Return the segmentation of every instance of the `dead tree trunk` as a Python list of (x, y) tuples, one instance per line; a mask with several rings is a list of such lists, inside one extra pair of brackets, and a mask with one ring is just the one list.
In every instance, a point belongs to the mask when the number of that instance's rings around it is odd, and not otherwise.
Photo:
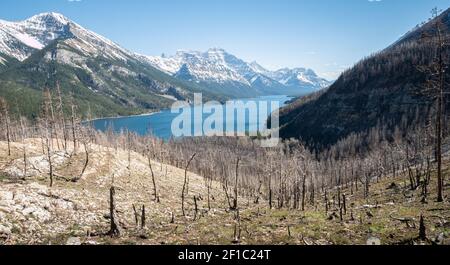
[(210, 191), (212, 183), (212, 179), (208, 179), (206, 180), (207, 182), (207, 202), (208, 210), (211, 210), (210, 198), (211, 194), (210, 196)]
[(87, 145), (89, 144), (85, 142), (83, 145), (84, 145), (85, 157), (85, 162), (82, 170), (79, 176), (79, 178), (80, 180), (83, 176), (86, 170), (89, 163), (89, 149)]
[(171, 219), (170, 223), (172, 224), (175, 223), (175, 217), (173, 212), (171, 212)]
[(435, 48), (435, 57), (429, 65), (425, 67), (425, 72), (429, 77), (427, 81), (429, 87), (423, 92), (428, 96), (434, 100), (436, 114), (435, 125), (435, 155), (437, 163), (437, 202), (444, 202), (443, 193), (442, 159), (442, 148), (444, 133), (445, 123), (444, 119), (446, 119), (444, 94), (447, 92), (444, 89), (448, 54), (447, 56), (445, 47), (447, 44), (445, 38), (445, 34), (441, 31), (446, 27), (437, 17), (440, 15), (436, 7), (432, 11), (432, 15), (434, 20), (433, 29), (433, 35), (430, 42), (431, 46)]
[(71, 125), (73, 145), (73, 153), (76, 153), (77, 149), (77, 145), (76, 130), (76, 107), (74, 102), (73, 101), (73, 97), (72, 95), (71, 110)]
[(189, 159), (187, 164), (185, 168), (185, 174), (183, 186), (181, 197), (182, 203), (181, 202), (182, 213), (184, 217), (185, 215), (185, 210), (184, 208), (185, 194), (186, 196), (185, 192), (188, 179), (188, 176), (187, 171), (189, 167), (190, 164), (195, 157), (196, 155), (196, 153), (194, 153), (190, 159)]
[(144, 229), (146, 225), (146, 218), (145, 205), (142, 206), (141, 221), (141, 229)]
[(259, 199), (260, 199), (262, 184), (263, 186), (262, 180), (259, 180), (259, 184), (260, 183), (257, 189), (256, 193), (257, 193), (256, 197), (254, 201), (254, 204), (259, 204)]
[(115, 193), (115, 189), (114, 186), (111, 186), (110, 191), (110, 228), (109, 235), (112, 236), (117, 237), (115, 236), (120, 236), (120, 231), (116, 222), (115, 206), (114, 197)]
[(438, 184), (437, 191), (437, 202), (443, 202), (443, 189), (442, 166), (442, 141), (443, 131), (442, 127), (443, 109), (444, 84), (444, 73), (445, 75), (443, 56), (443, 44), (441, 30), (438, 24), (436, 25), (439, 43), (438, 48), (438, 60), (439, 82), (439, 88), (437, 100), (437, 151), (437, 180)]
[(223, 182), (222, 186), (225, 194), (225, 197), (229, 207), (229, 209), (233, 209), (233, 206), (230, 199), (230, 196), (228, 192), (228, 180), (224, 179)]
[(305, 211), (305, 204), (306, 188), (306, 174), (303, 174), (302, 185), (302, 193), (301, 210), (304, 211)]
[(195, 196), (193, 197), (194, 203), (194, 208), (195, 206), (194, 211), (195, 209), (194, 218), (194, 222), (197, 218), (198, 212), (197, 197)]
[(54, 176), (53, 171), (53, 167), (51, 155), (51, 149), (49, 140), (47, 135), (46, 145), (47, 147), (47, 155), (49, 166), (49, 167), (50, 185), (48, 186), (52, 187), (53, 185), (53, 178)]
[(64, 148), (66, 152), (67, 150), (67, 140), (68, 136), (67, 133), (66, 122), (64, 113), (62, 96), (60, 88), (59, 82), (56, 83), (56, 88), (58, 99), (57, 111), (58, 113), (60, 125), (62, 130), (64, 143)]
[(272, 180), (270, 173), (269, 174), (269, 206), (271, 210), (272, 208), (272, 191), (271, 178)]
[(45, 146), (49, 169), (50, 184), (49, 185), (51, 188), (53, 185), (53, 175), (52, 152), (52, 145), (53, 140), (52, 135), (53, 137), (52, 127), (50, 117), (51, 101), (50, 97), (50, 92), (48, 89), (44, 89), (43, 94), (43, 101), (40, 126), (41, 126), (41, 131), (45, 140)]
[(8, 150), (8, 156), (11, 156), (11, 148), (10, 143), (11, 141), (10, 136), (11, 138), (10, 127), (10, 119), (9, 114), (8, 105), (5, 99), (1, 98), (0, 99), (0, 106), (1, 114), (3, 117), (3, 121), (5, 125), (6, 129), (6, 134)]
[(343, 203), (343, 207), (344, 215), (347, 215), (347, 208), (346, 203), (347, 205), (346, 200), (346, 194), (344, 194), (342, 195)]
[(424, 221), (423, 215), (421, 215), (420, 218), (419, 236), (419, 239), (425, 241), (427, 237), (426, 236), (426, 229)]
[(238, 207), (238, 173), (240, 158), (237, 158), (235, 172), (235, 180), (234, 193), (233, 208), (235, 211)]
[(158, 197), (156, 182), (154, 173), (150, 157), (150, 155), (148, 155), (148, 162), (151, 174), (153, 187), (154, 196), (154, 200), (159, 203), (159, 195)]
[(231, 242), (234, 244), (238, 244), (240, 243), (241, 235), (241, 222), (240, 218), (239, 209), (237, 209), (235, 217), (236, 223), (234, 229), (234, 240)]
[(311, 175), (310, 192), (310, 203), (313, 207), (315, 204), (315, 188), (314, 184), (313, 175)]
[(135, 219), (135, 223), (136, 227), (138, 226), (139, 222), (139, 215), (134, 204), (132, 206), (134, 214)]
[(24, 179), (27, 175), (27, 154), (25, 141), (26, 137), (26, 133), (25, 128), (24, 119), (22, 116), (20, 119), (21, 132), (22, 136), (23, 152), (23, 163), (24, 161), (23, 175)]
[(50, 135), (50, 139), (52, 139), (51, 143), (52, 145), (52, 149), (56, 149), (53, 144), (54, 144), (54, 140), (56, 141), (58, 149), (59, 149), (59, 141), (56, 128), (55, 127), (55, 117), (54, 112), (52, 95), (49, 89), (47, 89), (48, 104), (49, 112), (49, 123)]
[(370, 187), (370, 180), (369, 173), (366, 172), (365, 174), (364, 191), (364, 198), (368, 199), (367, 198), (369, 197)]

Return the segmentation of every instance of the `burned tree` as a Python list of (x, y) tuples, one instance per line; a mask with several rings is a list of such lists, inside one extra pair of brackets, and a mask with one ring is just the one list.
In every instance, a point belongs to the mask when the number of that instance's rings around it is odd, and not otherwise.
[(76, 153), (77, 149), (77, 133), (76, 135), (77, 127), (77, 113), (76, 111), (77, 107), (74, 100), (73, 93), (71, 93), (70, 99), (71, 117), (71, 129), (72, 133), (73, 149), (73, 153)]
[(141, 217), (141, 229), (144, 229), (146, 225), (146, 216), (145, 205), (142, 206)]
[(47, 160), (49, 168), (49, 173), (50, 181), (49, 186), (51, 187), (53, 186), (54, 176), (52, 160), (53, 132), (53, 128), (51, 118), (51, 111), (52, 107), (51, 94), (49, 89), (44, 89), (43, 94), (43, 102), (41, 112), (40, 123), (40, 127), (42, 135), (45, 151), (46, 156), (47, 154)]
[(68, 135), (66, 121), (64, 113), (64, 106), (61, 91), (59, 82), (57, 82), (56, 85), (56, 89), (58, 100), (56, 107), (57, 117), (57, 121), (58, 119), (60, 129), (62, 130), (63, 138), (64, 144), (63, 142), (64, 150), (67, 151), (67, 147)]
[(154, 200), (159, 203), (160, 202), (159, 197), (157, 191), (157, 189), (155, 177), (153, 169), (152, 164), (150, 157), (150, 155), (147, 155), (149, 168), (151, 173), (152, 182), (153, 186)]
[(9, 108), (7, 103), (5, 99), (0, 97), (0, 117), (2, 118), (1, 121), (4, 125), (6, 127), (5, 134), (8, 146), (8, 156), (11, 156), (11, 140), (10, 123)]
[(116, 213), (114, 197), (115, 195), (115, 187), (112, 185), (110, 188), (110, 230), (108, 234), (115, 237), (118, 236), (120, 236), (120, 231), (118, 226), (116, 222), (117, 218), (116, 217)]
[(26, 119), (24, 117), (20, 117), (20, 129), (22, 142), (23, 148), (22, 147), (23, 155), (23, 161), (24, 165), (23, 170), (23, 177), (25, 178), (27, 175), (27, 160), (28, 162), (27, 155), (27, 150), (25, 141), (27, 137), (26, 123)]
[(419, 233), (419, 239), (424, 241), (425, 240), (427, 239), (426, 232), (426, 228), (423, 215), (420, 216)]
[(448, 54), (446, 53), (448, 44), (447, 36), (443, 33), (444, 26), (441, 21), (436, 18), (439, 16), (438, 8), (434, 8), (432, 11), (432, 15), (433, 21), (431, 35), (425, 32), (422, 36), (422, 41), (426, 42), (433, 51), (433, 58), (430, 64), (419, 68), (428, 76), (424, 91), (419, 91), (434, 101), (435, 113), (435, 119), (434, 123), (435, 133), (435, 155), (437, 163), (437, 202), (443, 202), (443, 185), (442, 162), (442, 151), (445, 123), (445, 94), (447, 93), (446, 88), (446, 70), (448, 66)]
[(235, 181), (234, 192), (233, 205), (233, 209), (235, 209), (235, 211), (238, 207), (238, 185), (239, 171), (239, 167), (240, 157), (238, 157), (236, 162), (235, 175)]
[(187, 171), (189, 167), (189, 166), (194, 158), (195, 158), (196, 154), (195, 152), (190, 159), (188, 161), (185, 168), (185, 174), (183, 186), (181, 196), (182, 203), (181, 207), (183, 216), (185, 216), (184, 201), (185, 203), (186, 189), (188, 187), (186, 187), (188, 180), (188, 175)]

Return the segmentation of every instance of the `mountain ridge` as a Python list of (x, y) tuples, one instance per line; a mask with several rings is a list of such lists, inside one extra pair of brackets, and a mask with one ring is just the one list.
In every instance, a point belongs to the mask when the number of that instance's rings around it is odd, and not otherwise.
[(244, 89), (252, 89), (261, 94), (280, 94), (299, 95), (317, 91), (329, 85), (331, 82), (319, 77), (312, 69), (299, 68), (293, 69), (284, 74), (291, 74), (290, 78), (293, 82), (289, 84), (281, 82), (288, 76), (280, 76), (281, 69), (277, 71), (270, 71), (261, 66), (255, 61), (249, 63), (229, 53), (225, 50), (221, 48), (210, 48), (206, 52), (178, 50), (173, 56), (145, 56), (149, 63), (167, 73), (176, 76), (180, 76), (178, 72), (182, 69), (183, 75), (191, 81), (217, 85), (230, 84), (233, 86), (240, 86)]
[[(432, 104), (429, 98), (418, 93), (426, 82), (428, 78), (424, 72), (419, 70), (420, 66), (426, 66), (432, 62), (434, 49), (431, 43), (423, 41), (421, 33), (429, 31), (435, 21), (441, 21), (445, 26), (444, 30), (445, 35), (450, 36), (450, 8), (435, 19), (409, 33), (403, 38), (376, 54), (364, 59), (342, 74), (329, 88), (315, 96), (299, 100), (280, 110), (280, 135), (284, 138), (298, 138), (308, 143), (311, 147), (319, 149), (333, 145), (352, 136), (362, 136), (366, 145), (371, 132), (376, 137), (386, 137), (390, 140), (396, 134), (407, 132), (417, 126), (425, 126), (433, 112)], [(446, 79), (450, 78), (450, 73), (446, 72)], [(450, 49), (447, 45), (445, 52), (449, 53)]]
[(169, 107), (175, 98), (189, 101), (193, 96), (193, 92), (203, 92), (205, 98), (221, 100), (226, 98), (193, 83), (177, 79), (162, 72), (141, 59), (138, 55), (123, 48), (117, 44), (94, 32), (88, 30), (58, 13), (43, 13), (20, 22), (0, 22), (5, 26), (0, 29), (0, 54), (1, 58), (0, 71), (0, 93), (12, 104), (17, 101), (27, 101), (35, 105), (18, 106), (19, 111), (27, 116), (36, 115), (44, 87), (55, 89), (57, 79), (60, 84), (66, 97), (73, 92), (76, 101), (84, 110), (88, 110), (88, 104), (92, 106), (93, 115), (106, 116), (137, 114)]
[[(190, 101), (194, 92), (204, 93), (204, 98), (222, 101), (230, 98), (251, 97), (263, 95), (302, 95), (321, 89), (330, 83), (318, 77), (313, 71), (303, 68), (303, 73), (293, 73), (291, 79), (292, 83), (282, 83), (275, 71), (269, 71), (255, 62), (248, 63), (220, 48), (212, 48), (205, 52), (179, 51), (172, 57), (154, 57), (137, 54), (98, 34), (85, 28), (61, 14), (52, 12), (48, 12), (35, 15), (25, 20), (13, 22), (0, 20), (0, 90), (9, 102), (13, 102), (32, 95), (37, 100), (23, 99), (32, 103), (38, 103), (44, 86), (55, 90), (57, 77), (65, 77), (61, 82), (69, 94), (71, 90), (79, 104), (85, 108), (90, 101), (86, 94), (95, 99), (94, 104), (93, 115), (106, 116), (137, 114), (168, 107), (174, 99)], [(31, 108), (36, 112), (37, 108), (28, 106), (18, 110), (29, 116)], [(59, 75), (56, 71), (66, 71)]]

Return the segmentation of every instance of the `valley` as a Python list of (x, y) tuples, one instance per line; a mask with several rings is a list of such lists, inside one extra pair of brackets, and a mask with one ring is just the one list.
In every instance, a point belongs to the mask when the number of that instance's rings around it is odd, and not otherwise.
[[(64, 100), (69, 100), (80, 106), (81, 114), (86, 119), (90, 107), (90, 114), (97, 118), (113, 116), (127, 116), (157, 111), (170, 107), (175, 100), (191, 101), (194, 93), (202, 93), (205, 100), (216, 100), (221, 102), (233, 98), (249, 98), (266, 95), (301, 95), (324, 87), (330, 83), (318, 77), (311, 69), (297, 69), (288, 74), (268, 71), (261, 67), (256, 68), (221, 49), (211, 49), (206, 53), (195, 52), (187, 53), (180, 52), (173, 58), (165, 58), (145, 56), (127, 50), (110, 40), (81, 26), (59, 13), (43, 13), (20, 22), (12, 22), (0, 20), (0, 83), (0, 94), (12, 104), (16, 101), (24, 101), (28, 104), (16, 104), (12, 110), (32, 118), (38, 111), (39, 102), (42, 98), (42, 91), (48, 88), (54, 91), (61, 89)], [(280, 77), (290, 83), (282, 83)], [(269, 78), (275, 73), (274, 79)]]
[[(151, 16), (120, 21), (119, 36), (83, 16), (74, 16), (122, 40), (127, 39), (140, 51), (175, 50), (174, 46), (198, 47), (155, 56), (132, 51), (56, 12), (41, 13), (19, 21), (0, 20), (0, 245), (382, 245), (450, 245), (450, 129), (449, 122), (450, 9), (432, 9), (432, 15), (395, 41), (370, 28), (342, 28), (343, 14), (323, 15), (312, 12), (314, 24), (294, 24), (297, 13), (288, 20), (269, 20), (266, 16), (275, 16), (277, 11), (242, 15), (250, 28), (227, 18), (218, 29), (211, 25), (224, 17), (209, 17), (216, 8), (204, 13), (193, 3), (195, 17), (186, 17), (188, 8), (164, 23), (173, 33), (153, 26), (159, 18), (150, 6)], [(213, 43), (244, 43), (254, 37), (254, 47), (218, 48)], [(363, 1), (372, 7), (365, 15), (377, 14), (388, 1)], [(383, 49), (371, 54), (366, 53), (380, 43), (371, 35), (391, 41)], [(365, 54), (349, 69), (343, 62), (361, 53)], [(348, 17), (358, 27), (362, 27), (365, 18)], [(325, 41), (312, 40), (318, 31)], [(271, 38), (270, 44), (259, 40), (267, 35)], [(68, 1), (74, 5), (83, 5), (87, 1)], [(398, 29), (384, 26), (394, 36)], [(323, 30), (324, 25), (341, 33)], [(353, 29), (362, 36), (349, 36)], [(130, 15), (119, 11), (118, 17)]]

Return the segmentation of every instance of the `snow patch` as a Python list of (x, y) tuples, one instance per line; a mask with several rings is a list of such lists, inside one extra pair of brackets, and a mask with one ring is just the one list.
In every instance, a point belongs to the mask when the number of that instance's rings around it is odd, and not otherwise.
[(158, 94), (158, 96), (162, 96), (161, 97), (175, 101), (179, 100), (178, 99), (171, 95), (162, 94)]
[(27, 34), (23, 33), (17, 33), (17, 34), (13, 36), (15, 37), (20, 41), (26, 45), (28, 46), (39, 50), (45, 47), (44, 45), (34, 38)]
[(305, 77), (304, 73), (300, 73), (302, 74), (297, 75), (297, 79), (305, 83), (313, 84), (314, 86), (314, 83), (306, 77)]
[(0, 20), (0, 52), (22, 61), (29, 57), (34, 49), (40, 50), (62, 35), (75, 36), (65, 41), (69, 46), (78, 50), (87, 56), (93, 57), (101, 55), (109, 59), (125, 61), (129, 58), (133, 58), (134, 55), (113, 42), (102, 36), (86, 29), (58, 13), (43, 13), (19, 22), (11, 22)]

